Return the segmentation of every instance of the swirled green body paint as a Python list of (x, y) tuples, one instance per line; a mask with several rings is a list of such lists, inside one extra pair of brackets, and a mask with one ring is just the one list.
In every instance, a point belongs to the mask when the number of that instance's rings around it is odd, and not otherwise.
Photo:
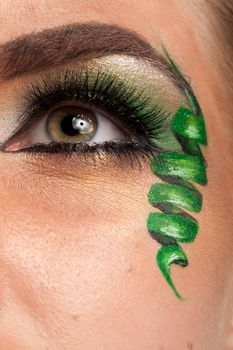
[(162, 245), (157, 254), (157, 263), (164, 277), (178, 298), (183, 299), (177, 290), (172, 280), (170, 268), (172, 264), (177, 264), (184, 267), (188, 265), (188, 258), (178, 243), (190, 243), (194, 241), (199, 230), (199, 226), (196, 220), (186, 212), (188, 211), (197, 213), (201, 211), (202, 207), (202, 196), (198, 189), (191, 184), (190, 181), (203, 185), (207, 185), (206, 168), (206, 163), (200, 149), (200, 145), (207, 145), (206, 129), (202, 112), (193, 92), (180, 71), (165, 50), (168, 59), (172, 67), (183, 81), (187, 87), (186, 94), (192, 108), (180, 107), (173, 117), (171, 127), (174, 134), (182, 147), (183, 152), (166, 152), (156, 155), (151, 161), (151, 168), (154, 174), (164, 182), (152, 185), (148, 197), (149, 203), (159, 211), (150, 213), (147, 222), (148, 231), (153, 239), (157, 241)]

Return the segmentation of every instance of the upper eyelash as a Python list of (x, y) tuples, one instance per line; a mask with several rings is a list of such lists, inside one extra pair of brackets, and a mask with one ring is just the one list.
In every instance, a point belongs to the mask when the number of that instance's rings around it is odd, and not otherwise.
[(68, 100), (81, 101), (97, 107), (110, 114), (119, 118), (128, 130), (130, 132), (140, 140), (148, 140), (148, 144), (159, 139), (161, 133), (164, 131), (169, 114), (164, 107), (157, 104), (151, 105), (152, 103), (143, 91), (139, 91), (134, 87), (125, 86), (125, 82), (117, 76), (108, 71), (97, 71), (94, 83), (90, 86), (91, 70), (85, 69), (85, 73), (71, 69), (66, 69), (65, 71), (61, 71), (54, 76), (48, 74), (40, 81), (32, 83), (29, 88), (24, 91), (24, 110), (19, 120), (24, 120), (23, 126), (28, 127), (34, 123), (44, 112), (58, 103), (64, 100)]

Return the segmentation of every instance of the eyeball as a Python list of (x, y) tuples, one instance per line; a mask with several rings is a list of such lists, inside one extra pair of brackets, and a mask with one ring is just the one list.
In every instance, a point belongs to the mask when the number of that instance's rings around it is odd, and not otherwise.
[(57, 142), (67, 142), (71, 143), (84, 142), (91, 141), (94, 137), (97, 131), (98, 125), (97, 117), (93, 111), (77, 106), (65, 106), (57, 108), (50, 113), (47, 118), (46, 127), (48, 133), (52, 141)]

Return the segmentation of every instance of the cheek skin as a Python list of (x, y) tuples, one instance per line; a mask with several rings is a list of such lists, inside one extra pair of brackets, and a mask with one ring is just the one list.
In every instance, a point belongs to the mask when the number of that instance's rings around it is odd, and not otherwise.
[[(5, 237), (2, 252), (2, 263), (6, 269), (7, 281), (11, 292), (9, 296), (12, 306), (16, 302), (25, 312), (18, 314), (18, 323), (24, 320), (25, 314), (31, 317), (31, 328), (35, 328), (41, 335), (41, 343), (44, 335), (49, 339), (55, 348), (69, 348), (68, 344), (79, 344), (84, 348), (94, 348), (94, 344), (100, 347), (103, 341), (102, 333), (105, 329), (108, 342), (118, 336), (114, 329), (119, 328), (120, 334), (128, 329), (132, 321), (128, 320), (121, 331), (121, 324), (127, 312), (141, 295), (145, 294), (145, 285), (140, 282), (142, 273), (146, 279), (148, 263), (154, 271), (153, 258), (153, 247), (150, 248), (150, 239), (144, 233), (146, 214), (146, 195), (140, 192), (141, 183), (148, 180), (137, 172), (138, 181), (132, 187), (132, 177), (125, 178), (124, 191), (121, 183), (113, 180), (121, 175), (123, 171), (115, 171), (111, 174), (102, 170), (103, 182), (99, 183), (98, 176), (92, 180), (91, 186), (85, 179), (85, 175), (79, 171), (79, 182), (75, 176), (61, 186), (61, 182), (51, 175), (52, 181), (33, 178), (36, 186), (32, 187), (23, 183), (21, 175), (15, 177), (15, 183), (8, 184), (15, 194), (14, 199), (7, 201), (5, 213), (1, 218), (8, 217), (9, 224), (5, 228)], [(2, 325), (5, 329), (10, 326), (7, 313)], [(54, 202), (54, 195), (59, 203), (52, 208), (50, 204)], [(32, 173), (36, 167), (32, 166), (27, 174), (33, 177)], [(9, 188), (6, 188), (6, 196), (1, 197), (7, 199)], [(19, 184), (23, 185), (23, 190), (19, 189)], [(81, 200), (85, 196), (89, 201)], [(133, 294), (136, 289), (136, 301)], [(19, 214), (17, 207), (22, 208)], [(123, 305), (119, 311), (119, 303)], [(139, 209), (135, 211), (135, 204)], [(56, 338), (56, 345), (52, 343)], [(40, 205), (43, 197), (43, 206)], [(107, 342), (106, 347), (111, 347)], [(111, 217), (111, 223), (107, 218)]]
[[(94, 173), (91, 167), (85, 170), (76, 166), (76, 177), (72, 164), (65, 169), (60, 165), (53, 167), (52, 162), (29, 161), (16, 156), (11, 169), (12, 176), (1, 190), (4, 206), (1, 210), (1, 226), (4, 226), (4, 238), (2, 235), (1, 264), (5, 270), (3, 303), (9, 305), (1, 321), (1, 328), (10, 333), (13, 314), (15, 326), (20, 329), (21, 325), (28, 321), (28, 328), (25, 339), (32, 337), (39, 350), (45, 344), (50, 344), (51, 349), (71, 349), (75, 344), (85, 349), (95, 348), (122, 349), (142, 349), (146, 343), (149, 349), (157, 348), (162, 344), (169, 346), (177, 342), (177, 336), (181, 339), (180, 348), (197, 334), (210, 333), (210, 327), (214, 328), (220, 311), (215, 295), (221, 295), (224, 278), (221, 265), (206, 264), (203, 268), (207, 248), (211, 258), (216, 260), (216, 247), (203, 247), (203, 240), (186, 249), (192, 263), (184, 272), (179, 268), (173, 267), (173, 277), (179, 289), (191, 299), (182, 304), (176, 300), (157, 268), (155, 260), (157, 244), (151, 240), (146, 230), (146, 220), (151, 207), (147, 202), (147, 192), (155, 178), (146, 167), (138, 171), (113, 168), (107, 171), (104, 166)], [(159, 328), (166, 329), (169, 340), (157, 336)], [(204, 301), (206, 309), (211, 309), (213, 313), (210, 321), (208, 313), (203, 313), (203, 303), (198, 306), (200, 300)], [(4, 179), (4, 160), (9, 163), (8, 155), (3, 155), (1, 175)], [(208, 226), (208, 219), (197, 217), (203, 227)], [(168, 326), (171, 322), (171, 317), (176, 319), (176, 330)], [(183, 335), (185, 324), (188, 324), (188, 338)], [(194, 312), (199, 315), (197, 325), (192, 316)], [(124, 172), (124, 186), (120, 180)], [(24, 174), (17, 171), (23, 168)], [(31, 181), (25, 182), (25, 176)], [(9, 197), (9, 190), (13, 195)]]

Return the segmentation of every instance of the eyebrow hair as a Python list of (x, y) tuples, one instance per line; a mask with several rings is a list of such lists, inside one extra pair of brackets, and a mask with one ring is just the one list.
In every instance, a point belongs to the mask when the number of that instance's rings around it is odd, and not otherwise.
[(96, 58), (113, 54), (126, 54), (137, 58), (146, 60), (168, 75), (173, 81), (178, 88), (184, 89), (183, 83), (179, 78), (166, 59), (143, 38), (138, 34), (127, 29), (122, 28), (116, 25), (112, 25), (95, 23), (87, 23), (85, 24), (71, 24), (43, 30), (41, 32), (23, 35), (0, 46), (0, 80), (8, 80), (16, 78), (22, 75), (39, 71), (51, 67), (55, 67), (72, 61), (76, 59), (85, 59)]

